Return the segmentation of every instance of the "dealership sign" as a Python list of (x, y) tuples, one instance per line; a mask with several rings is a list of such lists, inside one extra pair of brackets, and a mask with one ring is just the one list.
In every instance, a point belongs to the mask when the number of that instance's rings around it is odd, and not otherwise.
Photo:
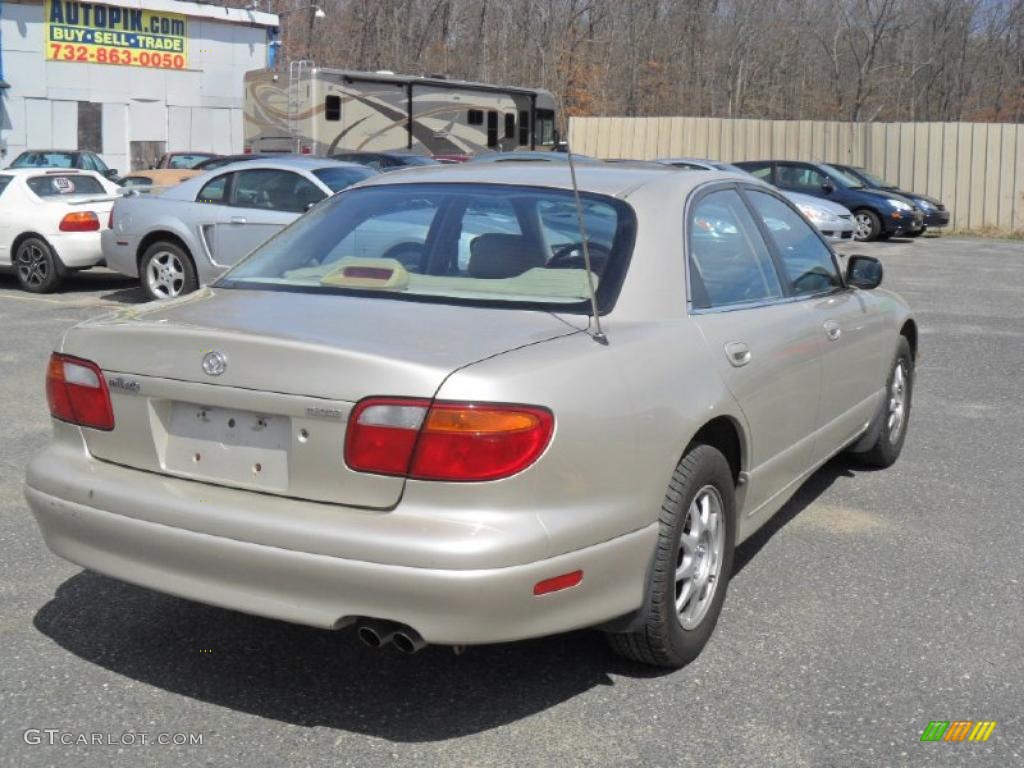
[(185, 15), (96, 3), (67, 0), (44, 0), (46, 60), (123, 65), (170, 69), (184, 69), (187, 64), (187, 21)]

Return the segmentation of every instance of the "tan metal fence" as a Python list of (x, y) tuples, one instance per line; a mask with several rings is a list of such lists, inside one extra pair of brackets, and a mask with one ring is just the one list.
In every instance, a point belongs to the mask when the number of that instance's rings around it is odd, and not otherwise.
[(1024, 125), (975, 123), (856, 123), (676, 117), (627, 118), (611, 117), (571, 118), (570, 139), (574, 151), (602, 158), (652, 159), (662, 157), (694, 157), (731, 161), (761, 159), (793, 159), (845, 163), (862, 166), (905, 189), (938, 197), (951, 211), (953, 228), (978, 230), (990, 228), (1004, 232), (1024, 232)]

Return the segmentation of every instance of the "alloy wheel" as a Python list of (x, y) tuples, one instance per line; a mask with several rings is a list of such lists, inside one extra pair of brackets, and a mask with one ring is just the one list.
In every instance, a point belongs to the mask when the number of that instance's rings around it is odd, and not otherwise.
[(19, 249), (16, 256), (16, 268), (19, 276), (23, 283), (28, 286), (37, 287), (43, 284), (50, 274), (50, 264), (46, 254), (40, 246), (34, 243), (29, 243)]
[(712, 485), (705, 485), (696, 494), (688, 509), (681, 534), (675, 574), (675, 603), (678, 620), (683, 629), (692, 630), (700, 624), (712, 603), (721, 573), (725, 547), (724, 505), (719, 491)]
[(894, 444), (898, 442), (905, 422), (907, 393), (907, 382), (906, 369), (903, 360), (899, 360), (894, 371), (889, 394), (889, 410), (887, 424), (888, 435), (890, 443)]
[(146, 271), (146, 277), (147, 285), (152, 295), (161, 298), (171, 298), (180, 296), (185, 283), (185, 273), (183, 265), (179, 257), (170, 251), (159, 251), (149, 260)]
[(870, 216), (865, 213), (858, 213), (855, 217), (855, 228), (854, 237), (856, 240), (863, 241), (870, 237), (873, 227), (873, 222)]

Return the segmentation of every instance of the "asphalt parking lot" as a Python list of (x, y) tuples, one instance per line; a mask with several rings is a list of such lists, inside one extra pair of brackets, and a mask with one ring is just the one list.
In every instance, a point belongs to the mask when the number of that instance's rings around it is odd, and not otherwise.
[[(351, 631), (332, 633), (259, 619), (155, 594), (75, 567), (48, 553), (21, 495), (25, 464), (50, 436), (42, 379), (46, 358), (64, 328), (119, 303), (142, 300), (133, 283), (109, 274), (81, 275), (62, 294), (38, 298), (17, 291), (13, 277), (0, 275), (0, 363), (5, 391), (0, 403), (0, 649), (0, 766), (39, 766), (495, 766), (1007, 766), (1024, 764), (1024, 534), (1024, 407), (1024, 241), (930, 238), (844, 248), (884, 259), (886, 282), (914, 305), (921, 330), (921, 352), (909, 437), (901, 460), (890, 470), (872, 472), (838, 459), (820, 470), (772, 522), (738, 551), (736, 573), (715, 635), (700, 659), (683, 670), (666, 672), (634, 666), (611, 655), (598, 633), (581, 632), (524, 643), (470, 649), (458, 658), (446, 648), (429, 648), (412, 658), (362, 647)], [(202, 745), (48, 745), (26, 743), (26, 729), (54, 729), (73, 734), (202, 734)], [(994, 720), (999, 723), (986, 743), (920, 743), (920, 736), (930, 720)]]

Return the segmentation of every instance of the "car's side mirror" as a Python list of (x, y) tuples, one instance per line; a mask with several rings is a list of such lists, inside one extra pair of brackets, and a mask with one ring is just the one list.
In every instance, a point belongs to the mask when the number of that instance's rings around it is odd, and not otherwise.
[(118, 177), (118, 173), (117, 169), (108, 168), (103, 174), (107, 179), (113, 180)]
[(834, 192), (835, 188), (833, 184), (830, 180), (826, 180), (822, 182), (821, 187), (822, 191), (826, 194), (830, 194)]
[(876, 288), (881, 284), (883, 276), (883, 265), (877, 258), (860, 255), (851, 255), (848, 260), (846, 274), (848, 284), (852, 286), (866, 290), (870, 290)]

